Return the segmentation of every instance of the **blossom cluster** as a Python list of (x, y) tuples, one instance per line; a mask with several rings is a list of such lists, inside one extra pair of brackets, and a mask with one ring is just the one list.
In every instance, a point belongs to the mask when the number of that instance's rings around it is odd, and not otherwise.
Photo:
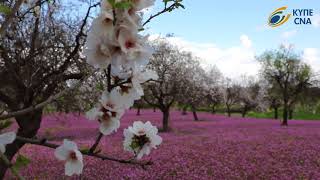
[[(152, 55), (153, 51), (151, 47), (147, 42), (147, 36), (140, 35), (139, 32), (143, 27), (141, 22), (142, 18), (141, 10), (149, 7), (154, 4), (154, 0), (101, 0), (101, 11), (98, 16), (93, 20), (91, 29), (88, 33), (87, 39), (84, 51), (88, 63), (94, 67), (100, 69), (108, 69), (108, 86), (102, 94), (100, 99), (96, 106), (86, 113), (87, 119), (99, 121), (100, 125), (99, 130), (102, 135), (109, 135), (117, 130), (120, 126), (120, 120), (126, 110), (133, 106), (135, 100), (139, 99), (144, 95), (142, 86), (141, 84), (149, 80), (157, 80), (157, 74), (153, 71), (145, 69)], [(153, 147), (154, 148), (162, 142), (162, 138), (157, 135), (158, 129), (149, 122), (145, 123), (139, 121), (134, 123), (132, 127), (125, 129), (124, 134), (125, 138), (124, 143), (124, 149), (134, 153), (136, 158), (140, 159), (144, 154), (148, 155)], [(66, 161), (65, 170), (65, 175), (81, 174), (83, 167), (83, 160), (82, 155), (74, 142), (64, 139), (64, 143), (56, 149), (55, 153), (56, 157), (60, 160)], [(114, 85), (109, 85), (112, 81)]]

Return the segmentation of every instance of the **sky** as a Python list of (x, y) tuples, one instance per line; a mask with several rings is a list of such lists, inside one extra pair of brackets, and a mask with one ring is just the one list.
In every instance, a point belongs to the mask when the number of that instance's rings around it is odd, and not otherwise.
[[(239, 1), (223, 0), (182, 0), (186, 8), (177, 10), (160, 16), (147, 25), (146, 32), (153, 38), (171, 33), (175, 36), (167, 39), (184, 50), (192, 51), (195, 55), (201, 58), (202, 64), (206, 65), (211, 64), (216, 65), (224, 75), (233, 78), (243, 74), (252, 75), (256, 75), (259, 70), (259, 65), (255, 58), (266, 50), (274, 49), (278, 47), (282, 44), (286, 45), (293, 44), (297, 53), (299, 53), (304, 61), (310, 64), (315, 71), (320, 71), (320, 0), (243, 0)], [(313, 9), (312, 25), (296, 25), (293, 21), (295, 17), (291, 17), (287, 23), (273, 29), (267, 25), (269, 15), (276, 9), (284, 6), (288, 6), (287, 14), (293, 11), (291, 9)], [(145, 12), (145, 18), (159, 11), (163, 6), (162, 0), (156, 0), (156, 5)]]

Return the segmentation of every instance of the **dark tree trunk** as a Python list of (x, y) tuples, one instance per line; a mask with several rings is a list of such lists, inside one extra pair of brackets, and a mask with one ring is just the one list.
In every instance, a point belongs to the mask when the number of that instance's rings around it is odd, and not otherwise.
[(245, 107), (244, 107), (241, 114), (243, 119), (244, 117), (245, 119), (245, 117), (249, 109), (249, 107), (247, 106)]
[(153, 112), (156, 112), (156, 107), (153, 107)]
[(291, 107), (288, 114), (290, 115), (288, 115), (288, 119), (293, 119), (293, 109)]
[(212, 110), (211, 108), (212, 114), (215, 114), (216, 112), (215, 107), (217, 106), (213, 105), (212, 106)]
[(283, 126), (287, 126), (288, 124), (288, 107), (285, 101), (284, 105), (283, 114), (283, 120), (281, 125)]
[(278, 119), (278, 107), (274, 107), (274, 119)]
[(182, 115), (187, 115), (187, 106), (183, 106), (182, 111)]
[[(19, 128), (17, 134), (17, 136), (23, 137), (30, 138), (34, 137), (37, 133), (40, 127), (42, 115), (42, 110), (39, 110), (34, 112), (17, 117), (16, 118), (17, 124), (18, 122)], [(13, 143), (6, 146), (6, 150), (5, 154), (10, 161), (11, 161), (15, 154), (23, 147), (25, 143), (18, 140), (15, 140)], [(3, 179), (8, 168), (1, 160), (0, 163), (0, 179)]]
[(137, 111), (136, 115), (138, 116), (142, 115), (140, 113), (140, 109), (142, 108), (138, 107), (137, 110)]
[(231, 111), (230, 107), (227, 106), (227, 111), (228, 117), (231, 117)]
[(195, 106), (192, 106), (192, 111), (194, 118), (195, 121), (198, 121), (199, 120), (197, 115)]
[(245, 118), (247, 111), (245, 110), (243, 110), (241, 114), (242, 114), (242, 118)]
[(162, 129), (165, 133), (166, 132), (169, 130), (169, 114), (170, 116), (169, 108), (164, 109), (162, 110), (163, 116), (163, 123), (162, 121), (163, 125)]

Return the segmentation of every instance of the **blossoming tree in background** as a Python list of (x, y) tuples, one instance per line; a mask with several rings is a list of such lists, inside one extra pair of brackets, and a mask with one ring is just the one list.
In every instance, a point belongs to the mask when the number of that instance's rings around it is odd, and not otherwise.
[(177, 102), (183, 106), (184, 109), (186, 106), (190, 106), (194, 117), (194, 120), (197, 121), (199, 120), (197, 114), (197, 108), (201, 106), (204, 106), (204, 98), (208, 89), (208, 84), (206, 84), (206, 71), (200, 66), (200, 62), (198, 58), (194, 57), (190, 53), (190, 63), (188, 63), (188, 67), (186, 67), (187, 72), (184, 78), (183, 79), (183, 86), (184, 86), (181, 90), (181, 91), (177, 96)]
[(184, 80), (186, 76), (189, 72), (187, 66), (192, 60), (190, 53), (186, 52), (182, 52), (176, 47), (171, 44), (163, 38), (159, 38), (153, 42), (155, 48), (155, 52), (150, 62), (149, 67), (157, 73), (159, 77), (157, 81), (150, 82), (145, 85), (146, 93), (144, 100), (151, 106), (159, 108), (163, 114), (163, 127), (162, 131), (168, 131), (170, 127), (169, 126), (169, 121), (170, 109), (176, 101), (179, 94), (184, 89), (185, 85)]
[(288, 121), (290, 114), (292, 117), (294, 106), (297, 102), (299, 96), (313, 85), (317, 84), (316, 83), (315, 79), (312, 78), (314, 75), (310, 65), (306, 64), (299, 55), (294, 52), (293, 46), (286, 47), (282, 45), (279, 49), (265, 52), (256, 59), (260, 61), (262, 66), (261, 69), (263, 78), (271, 85), (276, 87), (272, 90), (276, 90), (280, 97), (282, 101), (283, 111), (283, 116), (281, 125), (286, 126), (288, 125)]
[(223, 81), (223, 86), (221, 89), (223, 96), (223, 101), (227, 111), (228, 117), (231, 117), (232, 109), (232, 107), (239, 103), (240, 93), (241, 86), (235, 82), (228, 78), (225, 78), (224, 83)]
[[(55, 149), (54, 154), (58, 160), (65, 161), (65, 175), (81, 174), (84, 166), (83, 155), (87, 155), (105, 160), (142, 165), (150, 164), (134, 160), (150, 153), (152, 148), (156, 148), (162, 141), (161, 137), (157, 135), (157, 128), (148, 122), (145, 123), (138, 121), (124, 131), (124, 149), (133, 153), (134, 159), (127, 160), (110, 157), (99, 153), (96, 149), (103, 136), (116, 132), (120, 125), (120, 120), (125, 110), (132, 106), (135, 100), (140, 99), (143, 94), (142, 83), (158, 78), (157, 74), (145, 68), (154, 52), (147, 42), (147, 37), (142, 36), (140, 32), (147, 23), (161, 14), (183, 6), (180, 0), (164, 0), (164, 8), (158, 13), (149, 17), (144, 23), (142, 19), (142, 10), (153, 5), (155, 0), (104, 0), (94, 3), (89, 0), (89, 6), (84, 18), (80, 23), (80, 27), (69, 18), (64, 18), (67, 5), (59, 1), (46, 0), (42, 1), (38, 0), (28, 1), (18, 0), (13, 3), (6, 0), (1, 6), (1, 42), (0, 71), (1, 76), (0, 93), (0, 101), (7, 110), (0, 113), (0, 119), (6, 119), (14, 117), (19, 127), (17, 132), (1, 133), (0, 138), (1, 157), (0, 168), (0, 178), (4, 177), (6, 171), (9, 167), (17, 178), (24, 179), (18, 172), (18, 167), (26, 164), (29, 160), (23, 156), (18, 156), (16, 162), (11, 162), (13, 157), (26, 143), (44, 146)], [(65, 139), (62, 145), (50, 143), (45, 139), (37, 139), (36, 135), (40, 126), (43, 108), (48, 104), (60, 97), (70, 89), (80, 87), (82, 80), (78, 84), (73, 81), (66, 81), (72, 79), (84, 80), (87, 76), (90, 68), (85, 64), (83, 60), (106, 74), (106, 86), (99, 101), (87, 114), (88, 120), (96, 120), (99, 127), (99, 135), (91, 147), (87, 149), (79, 149), (75, 142)], [(86, 36), (86, 26), (92, 9), (99, 6), (101, 7), (97, 17), (93, 20), (90, 30)], [(20, 21), (13, 21), (19, 17)], [(8, 83), (3, 83), (5, 79)]]
[(265, 104), (263, 103), (263, 99), (265, 96), (265, 90), (262, 88), (261, 83), (257, 81), (254, 77), (250, 76), (243, 75), (240, 80), (241, 82), (241, 87), (239, 97), (240, 107), (242, 112), (241, 113), (242, 117), (245, 117), (248, 112), (254, 110), (264, 110), (265, 108)]

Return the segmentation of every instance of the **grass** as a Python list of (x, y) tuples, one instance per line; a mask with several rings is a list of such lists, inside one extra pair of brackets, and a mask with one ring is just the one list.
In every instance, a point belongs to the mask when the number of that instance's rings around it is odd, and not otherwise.
[[(306, 120), (320, 120), (320, 113), (313, 113), (305, 110), (299, 109), (293, 112), (293, 119)], [(250, 111), (246, 116), (246, 117), (259, 118), (266, 118), (273, 119), (274, 117), (274, 112), (271, 110), (264, 112), (260, 112)], [(220, 114), (227, 115), (224, 111), (226, 110), (220, 107), (219, 106), (216, 110), (216, 114)], [(205, 108), (206, 107), (204, 107), (198, 108), (198, 111), (201, 112), (211, 112), (211, 109)], [(282, 113), (283, 113), (281, 109), (279, 109), (278, 113), (278, 117), (279, 119), (282, 118)], [(231, 115), (234, 117), (239, 117), (242, 115), (239, 113), (232, 113)]]
[[(293, 113), (293, 119), (306, 120), (320, 120), (320, 114), (318, 113), (313, 114), (312, 112), (301, 111), (297, 111)], [(272, 118), (274, 117), (274, 113), (273, 111), (269, 111), (267, 112), (249, 112), (247, 116), (249, 117), (258, 118)], [(282, 112), (280, 109), (278, 113), (279, 118), (283, 117), (282, 116)]]

